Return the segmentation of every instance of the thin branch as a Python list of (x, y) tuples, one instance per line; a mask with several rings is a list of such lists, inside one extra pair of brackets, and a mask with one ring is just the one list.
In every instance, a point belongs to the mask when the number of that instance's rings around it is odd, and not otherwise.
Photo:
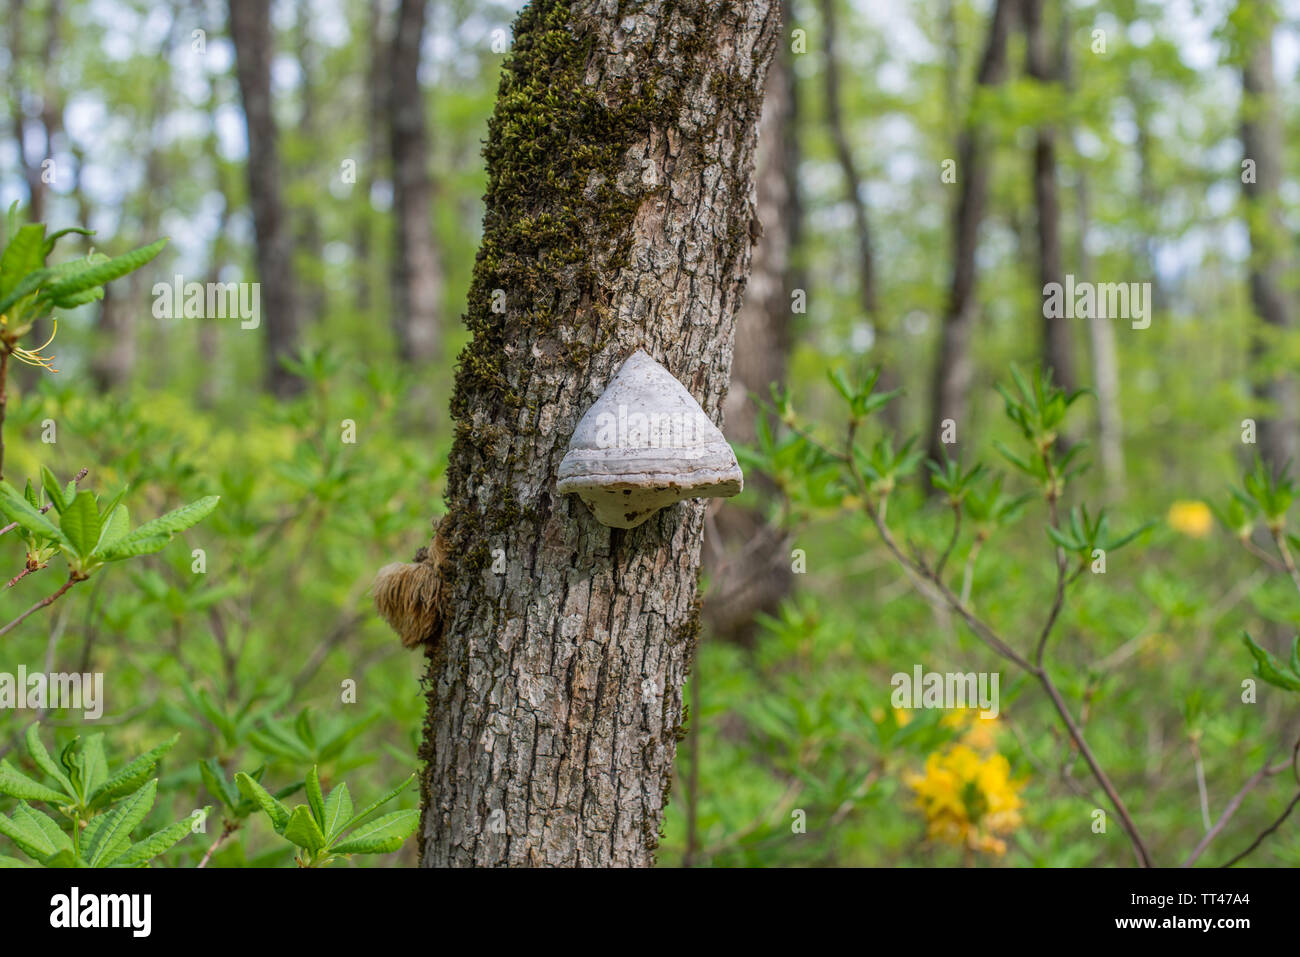
[(973, 583), (973, 577), (976, 561), (983, 545), (984, 539), (981, 537), (977, 537), (969, 550), (964, 570), (960, 600), (963, 605), (969, 605), (971, 591)]
[(1203, 825), (1207, 833), (1213, 828), (1209, 806), (1208, 792), (1203, 762), (1195, 734), (1189, 740), (1189, 746), (1193, 756), (1194, 766), (1203, 821)]
[(197, 867), (199, 869), (206, 868), (210, 860), (217, 849), (223, 843), (234, 833), (238, 830), (242, 822), (237, 822), (225, 821), (223, 827), (222, 831), (215, 841), (209, 846), (203, 857)]
[(1269, 835), (1275, 831), (1283, 824), (1300, 801), (1300, 791), (1298, 791), (1280, 816), (1254, 839), (1250, 846), (1221, 866), (1225, 868), (1231, 867), (1255, 851)]
[(64, 594), (75, 584), (83, 579), (73, 574), (57, 591), (43, 599), (39, 600), (23, 613), (0, 629), (0, 637), (4, 636), (32, 614), (39, 610), (48, 606)]
[(1285, 769), (1291, 762), (1276, 766), (1271, 766), (1266, 762), (1242, 787), (1228, 803), (1219, 819), (1197, 845), (1181, 866), (1185, 868), (1191, 867), (1200, 857), (1210, 844), (1223, 830), (1241, 806), (1245, 799), (1264, 779)]

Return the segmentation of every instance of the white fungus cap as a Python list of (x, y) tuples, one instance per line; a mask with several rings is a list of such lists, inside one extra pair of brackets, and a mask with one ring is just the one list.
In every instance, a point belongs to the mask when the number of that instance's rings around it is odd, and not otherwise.
[(577, 425), (558, 471), (558, 492), (578, 494), (603, 525), (627, 529), (641, 524), (659, 509), (685, 499), (703, 497), (730, 497), (743, 489), (743, 476), (731, 446), (684, 386), (648, 354), (639, 349), (632, 354)]

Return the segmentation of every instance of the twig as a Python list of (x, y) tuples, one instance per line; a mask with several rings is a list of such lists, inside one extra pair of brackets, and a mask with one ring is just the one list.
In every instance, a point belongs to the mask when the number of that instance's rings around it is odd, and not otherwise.
[(197, 866), (198, 869), (205, 869), (217, 848), (239, 829), (240, 822), (224, 821), (222, 832), (208, 848), (200, 862)]
[[(937, 580), (922, 561), (914, 561), (904, 554), (868, 498), (864, 495), (864, 507), (886, 546), (898, 560), (924, 577), (984, 643), (1037, 679), (1047, 693), (1071, 737), (1120, 818), (1141, 866), (1152, 867), (1150, 854), (1125, 804), (1093, 753), (1046, 669), (1041, 663), (1043, 649), (1059, 608), (1055, 609), (1040, 638), (1036, 657), (1039, 663), (1033, 665), (999, 637), (990, 626), (975, 615), (941, 580)], [(1063, 550), (1058, 554), (1058, 592), (1062, 597), (1067, 578), (1064, 572), (1065, 558)], [(866, 485), (854, 461), (849, 457), (848, 466), (851, 474), (859, 488), (865, 489)]]
[(3, 479), (3, 470), (5, 450), (3, 431), (7, 409), (7, 380), (9, 356), (11, 349), (11, 345), (5, 344), (0, 350), (0, 479)]
[(1196, 737), (1194, 734), (1189, 740), (1189, 746), (1193, 756), (1194, 764), (1204, 828), (1207, 833), (1213, 828), (1209, 806), (1208, 792), (1203, 763)]
[(941, 575), (950, 555), (957, 544), (962, 524), (962, 509), (960, 503), (952, 505), (954, 516), (954, 522), (951, 537), (946, 548), (936, 563), (935, 572), (936, 576)]
[(1271, 766), (1266, 762), (1242, 787), (1228, 803), (1219, 819), (1201, 840), (1182, 864), (1184, 868), (1191, 867), (1200, 857), (1213, 840), (1220, 834), (1240, 807), (1249, 793), (1257, 787), (1264, 779), (1285, 769), (1291, 762), (1276, 766)]
[(960, 600), (963, 605), (969, 605), (975, 564), (984, 542), (984, 537), (977, 536), (968, 554), (964, 570)]
[(1300, 590), (1300, 573), (1292, 556), (1281, 528), (1272, 529), (1272, 534), (1285, 568), (1298, 590)]
[(47, 566), (43, 563), (39, 564), (29, 563), (18, 574), (8, 581), (6, 587), (11, 588), (28, 575)]
[(1231, 867), (1255, 851), (1267, 837), (1282, 825), (1300, 801), (1300, 791), (1298, 791), (1280, 816), (1254, 839), (1250, 846), (1221, 866), (1225, 868)]
[(84, 579), (79, 577), (74, 573), (57, 591), (43, 599), (39, 600), (23, 613), (0, 629), (0, 637), (5, 635), (32, 614), (41, 609), (48, 606), (68, 591), (74, 584)]

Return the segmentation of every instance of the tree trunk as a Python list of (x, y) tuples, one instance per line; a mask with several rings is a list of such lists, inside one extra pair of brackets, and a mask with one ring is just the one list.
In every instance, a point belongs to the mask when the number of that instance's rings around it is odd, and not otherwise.
[[(42, 180), (40, 160), (34, 163), (29, 161), (25, 134), (27, 120), (23, 106), (24, 92), (21, 77), (22, 64), (25, 57), (25, 23), (26, 5), (25, 0), (9, 0), (8, 10), (10, 74), (8, 97), (11, 108), (11, 122), (18, 161), (27, 189), (27, 205), (25, 211), (29, 222), (44, 222), (46, 185)], [(48, 142), (45, 148), (48, 156), (49, 146)], [(47, 21), (52, 28), (54, 23)]]
[(431, 205), (432, 191), (428, 168), (428, 149), (423, 90), (419, 82), (420, 49), (425, 20), (426, 0), (400, 0), (391, 55), (391, 78), (388, 89), (396, 238), (393, 272), (392, 312), (400, 359), (419, 364), (436, 357), (440, 349), (439, 306), (442, 284), (442, 270), (434, 235)]
[[(1097, 442), (1107, 499), (1115, 503), (1123, 498), (1125, 473), (1117, 346), (1112, 320), (1101, 317), (1094, 310), (1087, 319), (1092, 383), (1097, 402)], [(1090, 204), (1087, 173), (1080, 151), (1074, 141), (1075, 131), (1070, 129), (1067, 136), (1078, 163), (1076, 194), (1077, 271), (1080, 281), (1092, 281), (1092, 269), (1087, 244), (1090, 227)], [(1063, 84), (1071, 94), (1074, 89), (1073, 61), (1071, 55), (1069, 3), (1061, 17), (1061, 71)]]
[(257, 270), (261, 285), (262, 325), (267, 329), (266, 382), (270, 392), (283, 398), (301, 392), (302, 382), (282, 366), (281, 360), (297, 351), (300, 330), (299, 307), (296, 297), (292, 258), (293, 238), (282, 195), (278, 138), (270, 87), (270, 70), (274, 51), (269, 16), (269, 5), (262, 0), (230, 0), (230, 28), (236, 55), (237, 75), (247, 125), (248, 143), (247, 176), (255, 230)]
[(632, 530), (612, 530), (598, 523), (579, 499), (556, 494), (554, 475), (575, 424), (630, 353), (640, 346), (665, 365), (717, 420), (729, 379), (735, 318), (750, 260), (753, 155), (766, 71), (779, 18), (772, 0), (649, 0), (631, 14), (600, 0), (534, 0), (519, 16), (485, 150), (489, 174), (483, 237), (470, 290), (466, 322), (474, 337), (460, 358), (452, 410), (457, 432), (449, 463), (443, 582), (445, 627), (430, 645), (422, 791), (422, 865), (647, 865), (652, 863), (682, 720), (681, 687), (696, 643), (699, 616), (696, 589), (705, 502), (682, 502)]
[(372, 310), (376, 283), (374, 256), (375, 212), (372, 205), (372, 193), (383, 158), (385, 134), (384, 125), (388, 99), (388, 79), (386, 62), (390, 48), (387, 42), (384, 11), (381, 4), (371, 4), (366, 18), (367, 40), (366, 96), (367, 104), (365, 153), (360, 159), (357, 175), (357, 217), (354, 227), (354, 242), (357, 265), (355, 294), (357, 313), (365, 315)]
[[(138, 330), (142, 315), (148, 315), (147, 306), (148, 272), (138, 271), (105, 288), (96, 326), (97, 346), (89, 361), (91, 377), (98, 392), (112, 392), (123, 388), (131, 379), (135, 371), (138, 352)], [(172, 106), (171, 90), (173, 81), (168, 56), (176, 37), (179, 20), (173, 8), (169, 26), (156, 51), (157, 73), (152, 85), (147, 115), (143, 188), (133, 204), (138, 210), (138, 229), (136, 245), (143, 245), (153, 241), (158, 234), (162, 210), (168, 205), (166, 164), (160, 128)]]
[[(956, 169), (959, 193), (953, 215), (951, 280), (940, 337), (939, 350), (932, 381), (932, 407), (927, 449), (931, 458), (942, 461), (947, 450), (941, 439), (943, 421), (950, 418), (957, 423), (959, 441), (964, 431), (973, 372), (970, 344), (977, 307), (975, 284), (975, 259), (979, 230), (988, 189), (989, 157), (975, 120), (968, 120), (959, 139)], [(1017, 14), (1018, 0), (997, 0), (977, 77), (976, 96), (981, 88), (1000, 84), (1005, 75), (1007, 41)]]
[[(1056, 167), (1056, 130), (1051, 124), (1043, 124), (1036, 129), (1033, 162), (1033, 180), (1038, 232), (1040, 286), (1045, 289), (1049, 283), (1065, 283), (1060, 232), (1060, 213)], [(1077, 388), (1074, 366), (1072, 329), (1067, 320), (1043, 316), (1043, 367), (1052, 371), (1055, 382), (1068, 392)], [(1026, 66), (1029, 77), (1041, 84), (1050, 84), (1055, 78), (1050, 64), (1051, 58), (1042, 20), (1044, 0), (1021, 0), (1026, 40)]]
[[(320, 129), (318, 104), (319, 92), (319, 55), (311, 33), (314, 13), (307, 0), (298, 0), (296, 7), (295, 33), (296, 53), (300, 74), (298, 135), (314, 148), (305, 157), (296, 174), (301, 181), (316, 182), (321, 179), (319, 152), (313, 147), (327, 138)], [(321, 320), (326, 308), (325, 270), (321, 221), (315, 202), (297, 208), (296, 246), (298, 251), (300, 294), (308, 322)]]
[[(754, 442), (759, 408), (750, 393), (768, 400), (772, 384), (784, 384), (790, 343), (792, 256), (802, 221), (798, 187), (799, 144), (795, 122), (796, 94), (792, 57), (787, 44), (779, 44), (769, 70), (756, 151), (755, 172), (758, 219), (763, 230), (753, 249), (751, 271), (737, 319), (731, 383), (723, 409), (729, 438), (734, 443)], [(703, 608), (710, 635), (747, 645), (752, 639), (756, 612), (774, 613), (794, 584), (785, 532), (767, 522), (762, 512), (722, 499), (714, 501), (705, 549), (705, 569), (710, 581)], [(752, 476), (749, 484), (766, 491), (762, 477)], [(788, 22), (788, 2), (782, 4), (783, 18)]]
[[(1242, 140), (1246, 159), (1254, 162), (1254, 182), (1243, 182), (1251, 247), (1250, 286), (1252, 304), (1260, 320), (1275, 329), (1289, 329), (1292, 323), (1290, 305), (1282, 284), (1287, 271), (1287, 244), (1291, 239), (1284, 225), (1279, 194), (1282, 172), (1282, 132), (1272, 54), (1273, 28), (1277, 15), (1271, 3), (1245, 0), (1251, 15), (1247, 21), (1255, 32), (1249, 39), (1243, 69)], [(1286, 371), (1268, 360), (1272, 345), (1269, 335), (1255, 336), (1252, 346), (1256, 397), (1270, 407), (1259, 417), (1257, 438), (1261, 457), (1276, 469), (1294, 457), (1296, 448), (1297, 402), (1295, 383)]]
[[(875, 336), (874, 345), (877, 354), (882, 356), (880, 378), (877, 384), (881, 391), (893, 390), (898, 384), (897, 377), (888, 361), (887, 346), (888, 339), (879, 308), (877, 276), (872, 245), (872, 233), (866, 203), (862, 195), (862, 185), (843, 122), (840, 92), (840, 73), (835, 44), (837, 31), (834, 0), (821, 0), (821, 8), (823, 33), (824, 73), (827, 121), (836, 156), (853, 214), (856, 246), (860, 307)], [(881, 413), (886, 422), (896, 430), (900, 425), (900, 402), (887, 404)]]

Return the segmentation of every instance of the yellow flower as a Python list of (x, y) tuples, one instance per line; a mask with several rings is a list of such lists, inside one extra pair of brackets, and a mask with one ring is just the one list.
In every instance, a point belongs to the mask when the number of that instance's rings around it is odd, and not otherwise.
[(978, 708), (960, 708), (947, 712), (940, 722), (941, 726), (962, 732), (959, 741), (978, 751), (991, 751), (996, 747), (997, 735), (1000, 729), (997, 717), (982, 718)]
[(1209, 534), (1214, 523), (1210, 508), (1202, 501), (1176, 501), (1170, 506), (1167, 517), (1168, 524), (1177, 532), (1196, 538), (1202, 538)]
[(1019, 795), (1024, 783), (1011, 780), (1009, 762), (1000, 753), (983, 757), (966, 744), (957, 744), (946, 751), (931, 753), (926, 761), (925, 773), (908, 775), (907, 782), (917, 796), (917, 806), (926, 814), (928, 839), (997, 855), (1005, 854), (1006, 844), (998, 835), (1012, 832), (1021, 822), (1019, 811), (1022, 805)]
[[(16, 359), (30, 365), (47, 369), (56, 374), (59, 370), (52, 367), (53, 355), (47, 356), (41, 355), (42, 351), (52, 342), (57, 333), (57, 319), (53, 319), (52, 324), (52, 330), (51, 335), (45, 343), (33, 350), (24, 349), (14, 344), (10, 344), (10, 352)], [(0, 316), (0, 325), (8, 326), (8, 316)]]

